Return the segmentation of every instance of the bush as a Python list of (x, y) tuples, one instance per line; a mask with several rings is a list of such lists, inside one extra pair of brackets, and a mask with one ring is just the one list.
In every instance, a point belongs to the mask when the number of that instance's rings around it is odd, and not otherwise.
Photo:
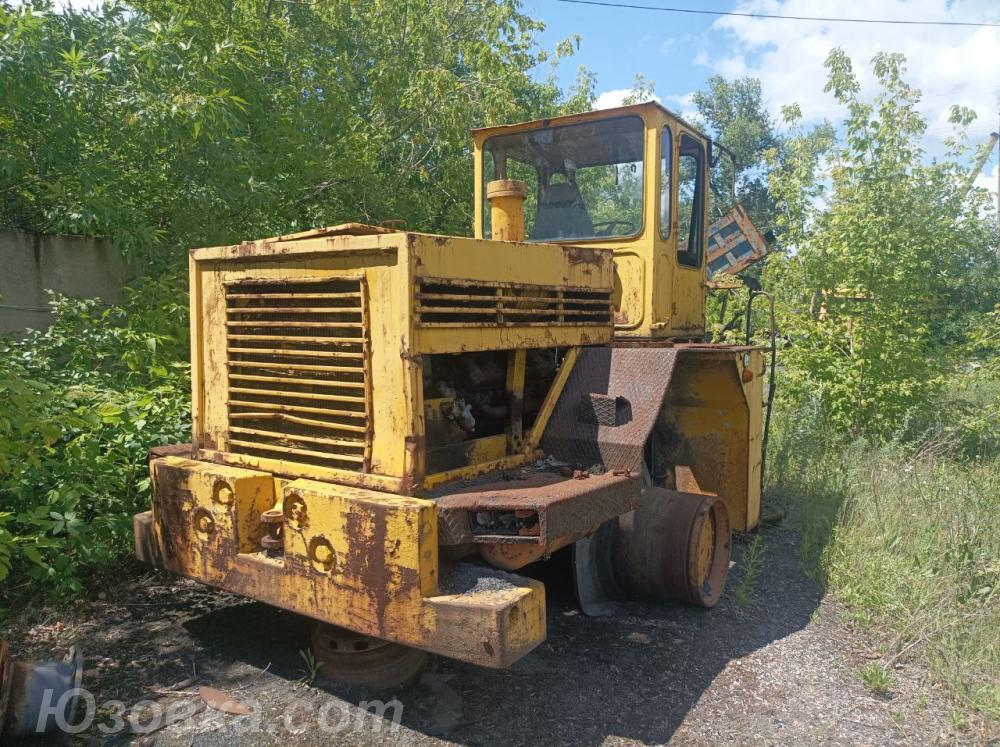
[(129, 290), (123, 304), (104, 308), (97, 301), (52, 298), (55, 322), (47, 331), (32, 331), (21, 339), (0, 343), (0, 502), (6, 509), (0, 516), (0, 579), (15, 584), (22, 575), (60, 594), (79, 592), (86, 576), (107, 566), (131, 548), (131, 516), (149, 504), (149, 482), (144, 460), (149, 446), (188, 440), (190, 399), (186, 290), (179, 278), (145, 279)]

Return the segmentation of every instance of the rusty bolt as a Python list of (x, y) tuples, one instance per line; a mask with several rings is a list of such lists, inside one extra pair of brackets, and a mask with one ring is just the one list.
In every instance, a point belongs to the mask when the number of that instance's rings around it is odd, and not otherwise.
[(234, 501), (234, 492), (232, 487), (224, 481), (220, 481), (216, 482), (213, 488), (213, 500), (221, 505), (228, 506), (232, 505)]
[(209, 535), (213, 533), (215, 529), (215, 521), (211, 514), (206, 509), (201, 509), (195, 513), (194, 522), (194, 526), (197, 532), (203, 535)]

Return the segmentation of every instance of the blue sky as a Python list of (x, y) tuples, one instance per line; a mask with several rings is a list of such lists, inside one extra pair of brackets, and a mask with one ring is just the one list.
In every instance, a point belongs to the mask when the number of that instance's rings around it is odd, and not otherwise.
[[(544, 21), (547, 27), (540, 40), (542, 46), (551, 50), (561, 40), (575, 33), (582, 37), (581, 46), (576, 56), (561, 65), (558, 78), (565, 88), (573, 84), (579, 65), (584, 64), (598, 75), (598, 91), (630, 89), (636, 73), (641, 72), (656, 82), (656, 92), (660, 97), (682, 96), (702, 86), (712, 72), (707, 66), (693, 64), (699, 53), (707, 53), (717, 45), (712, 33), (713, 17), (682, 14), (667, 14), (558, 3), (553, 0), (526, 0), (523, 7), (529, 16)], [(732, 5), (725, 3), (717, 7), (725, 9)]]
[[(1000, 28), (981, 28), (846, 24), (691, 15), (567, 4), (549, 0), (524, 0), (525, 13), (547, 24), (538, 41), (548, 50), (575, 32), (583, 38), (576, 57), (563, 62), (557, 76), (564, 87), (572, 84), (581, 63), (597, 74), (600, 105), (615, 105), (630, 88), (637, 72), (654, 81), (656, 94), (667, 107), (682, 113), (691, 109), (688, 94), (703, 86), (708, 77), (717, 73), (729, 77), (751, 75), (760, 78), (768, 107), (777, 118), (782, 104), (799, 103), (808, 122), (827, 118), (836, 122), (844, 115), (830, 95), (823, 92), (826, 77), (823, 62), (831, 47), (840, 46), (851, 55), (865, 93), (875, 90), (868, 62), (878, 50), (903, 52), (908, 58), (908, 79), (925, 94), (921, 108), (929, 123), (925, 146), (930, 154), (941, 151), (943, 138), (952, 132), (947, 120), (950, 104), (970, 105), (980, 116), (969, 130), (973, 141), (982, 141), (1000, 127)], [(638, 4), (807, 16), (942, 20), (1000, 23), (1000, 0), (869, 0), (849, 3), (838, 0), (635, 0)], [(997, 180), (997, 155), (993, 156), (977, 182), (995, 192)]]

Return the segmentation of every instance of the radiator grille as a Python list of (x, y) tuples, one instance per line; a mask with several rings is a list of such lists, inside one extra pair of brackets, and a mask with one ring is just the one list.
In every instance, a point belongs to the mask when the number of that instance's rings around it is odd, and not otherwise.
[(576, 287), (523, 284), (476, 282), (422, 278), (417, 295), (417, 320), (422, 327), (466, 325), (473, 324), (484, 326), (571, 326), (610, 325), (612, 321), (612, 306), (611, 291)]
[(228, 450), (233, 453), (352, 471), (367, 471), (370, 460), (370, 401), (368, 369), (368, 329), (365, 286), (360, 278), (310, 281), (244, 281), (226, 286), (229, 443)]

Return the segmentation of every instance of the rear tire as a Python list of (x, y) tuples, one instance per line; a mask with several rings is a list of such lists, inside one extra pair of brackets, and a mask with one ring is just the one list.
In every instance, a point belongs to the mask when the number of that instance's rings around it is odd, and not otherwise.
[(377, 689), (392, 689), (405, 687), (416, 683), (429, 664), (431, 655), (422, 650), (357, 633), (344, 628), (323, 623), (317, 623), (314, 628), (312, 638), (313, 653), (323, 675), (331, 679)]
[(707, 608), (715, 605), (722, 594), (728, 574), (731, 550), (731, 532), (728, 512), (723, 502), (715, 495), (685, 493), (657, 488), (646, 489), (638, 509), (619, 518), (614, 557), (615, 575), (623, 586), (632, 592), (670, 599)]

